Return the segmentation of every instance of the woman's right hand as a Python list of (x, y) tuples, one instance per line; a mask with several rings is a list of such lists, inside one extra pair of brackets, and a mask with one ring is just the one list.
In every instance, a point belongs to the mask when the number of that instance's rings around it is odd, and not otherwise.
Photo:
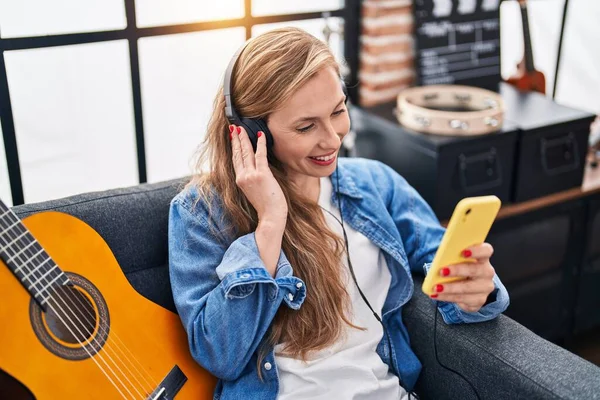
[(232, 145), (232, 159), (236, 177), (236, 183), (257, 212), (259, 221), (268, 221), (285, 226), (288, 211), (286, 199), (280, 186), (274, 177), (269, 167), (267, 157), (266, 140), (264, 132), (258, 132), (257, 150), (255, 154), (252, 145), (245, 129), (239, 126), (229, 125)]

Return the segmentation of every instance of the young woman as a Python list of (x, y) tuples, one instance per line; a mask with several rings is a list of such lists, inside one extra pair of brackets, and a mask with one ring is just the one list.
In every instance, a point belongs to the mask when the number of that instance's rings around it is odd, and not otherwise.
[[(337, 62), (325, 44), (302, 30), (288, 28), (268, 32), (251, 40), (233, 62), (231, 81), (217, 95), (195, 178), (171, 203), (169, 226), (169, 253), (171, 282), (176, 306), (188, 334), (191, 352), (198, 362), (219, 379), (214, 399), (401, 399), (413, 388), (422, 365), (411, 350), (400, 310), (414, 293), (411, 271), (423, 273), (431, 262), (444, 231), (429, 206), (403, 178), (382, 163), (359, 158), (338, 158), (341, 141), (351, 128)], [(494, 318), (508, 307), (508, 295), (489, 262), (493, 247), (485, 244), (464, 250), (479, 262), (449, 266), (441, 273), (451, 276), (467, 276), (468, 280), (438, 286), (433, 296), (446, 323), (478, 322)], [(228, 90), (237, 115), (261, 121), (267, 131), (249, 132), (227, 120), (225, 99)], [(208, 174), (200, 171), (207, 161), (211, 164)], [(249, 138), (256, 138), (256, 153)]]

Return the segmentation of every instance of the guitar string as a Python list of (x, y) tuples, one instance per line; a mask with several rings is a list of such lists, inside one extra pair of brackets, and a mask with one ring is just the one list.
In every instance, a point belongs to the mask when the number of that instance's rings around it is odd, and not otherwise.
[[(86, 348), (82, 346), (86, 352), (102, 372), (106, 376), (123, 398), (127, 398), (122, 392), (118, 386), (112, 379), (110, 376), (94, 358)], [(59, 313), (56, 313), (57, 316), (63, 324), (75, 338), (80, 345), (82, 344), (77, 337), (73, 332), (69, 326), (63, 319)], [(50, 300), (54, 301), (58, 306), (58, 304), (50, 295), (48, 298), (48, 306), (52, 311), (52, 305), (50, 304)], [(106, 364), (103, 359), (99, 355), (100, 360)], [(4, 247), (1, 248), (4, 250)], [(60, 305), (58, 308), (60, 309)]]
[[(50, 299), (55, 304), (56, 308), (64, 313), (64, 315), (71, 323), (73, 327), (77, 330), (81, 337), (85, 338), (85, 336), (71, 318), (65, 311), (56, 299), (50, 294), (50, 289), (59, 296), (57, 296), (72, 314), (78, 319), (79, 323), (81, 322), (55, 289), (49, 285), (53, 282), (49, 282), (44, 278), (45, 274), (41, 277), (36, 277), (35, 272), (33, 275), (36, 279), (35, 284), (33, 281), (30, 288), (36, 288), (37, 284), (43, 280), (46, 286), (39, 290), (39, 294), (43, 295), (42, 291), (46, 291), (48, 295), (46, 300), (48, 301), (48, 306), (51, 306)], [(73, 336), (77, 342), (81, 345), (85, 352), (92, 358), (94, 358), (79, 338), (58, 312), (55, 312), (57, 316)], [(99, 350), (93, 355), (97, 355), (98, 357), (113, 374), (114, 376), (121, 384), (130, 395), (133, 395), (127, 387), (121, 380), (118, 375), (114, 372), (108, 362), (100, 355)], [(117, 389), (122, 396), (125, 397), (124, 395), (118, 387), (106, 372), (95, 359), (93, 360), (101, 370), (109, 379)], [(11, 242), (7, 242), (3, 250), (7, 250), (10, 248), (15, 240), (10, 237), (10, 230), (6, 230), (8, 237), (13, 240)], [(6, 260), (14, 258), (19, 253), (15, 253), (11, 256), (7, 251), (6, 252), (10, 257)], [(111, 357), (107, 354), (115, 366), (118, 366)], [(20, 255), (16, 258), (20, 259), (22, 256)], [(24, 266), (28, 263), (25, 261)], [(31, 280), (29, 277), (27, 280)], [(93, 340), (91, 342), (93, 345)]]
[[(139, 376), (144, 380), (145, 384), (142, 384), (136, 375), (132, 373), (127, 364), (124, 364), (128, 371), (140, 386), (147, 390), (149, 389), (148, 394), (152, 393), (158, 385), (158, 383), (153, 384), (146, 379), (146, 375), (152, 381), (156, 381), (146, 369), (133, 354), (120, 338), (116, 332), (117, 331), (112, 330), (111, 337), (114, 337), (121, 345), (115, 342), (115, 345), (133, 367)], [(75, 296), (78, 302), (87, 313), (91, 319), (85, 321), (87, 322), (91, 321), (93, 324), (94, 316), (89, 308), (85, 306), (79, 296)], [(122, 351), (123, 348), (130, 354), (133, 359), (142, 369), (143, 373), (134, 365), (128, 355)], [(100, 328), (104, 330), (100, 333), (107, 333), (109, 328), (104, 328), (102, 322), (104, 321), (100, 316)], [(66, 288), (61, 285), (62, 292), (66, 295)], [(16, 215), (12, 215), (16, 220), (20, 222), (20, 220)], [(30, 257), (29, 261), (34, 259), (39, 255), (37, 255)], [(42, 246), (35, 240), (33, 241), (41, 247), (43, 251)], [(109, 345), (103, 346), (108, 349)], [(81, 311), (78, 306), (76, 310)], [(118, 355), (112, 348), (114, 354)], [(4, 215), (3, 213), (0, 217), (1, 219)]]
[[(119, 388), (109, 375), (99, 364), (88, 350), (79, 339), (77, 335), (73, 331), (69, 325), (64, 320), (60, 313), (56, 312), (57, 316), (63, 324), (73, 336), (76, 340), (82, 347), (87, 354), (91, 357), (96, 364), (107, 377), (123, 397), (127, 398), (126, 397)], [(48, 302), (48, 306), (52, 307), (51, 302), (55, 303), (55, 305), (59, 310), (64, 312), (64, 310), (55, 298), (53, 298), (49, 290), (51, 289), (58, 294), (52, 286), (48, 286), (48, 288), (44, 288), (38, 292), (41, 294), (45, 290), (48, 294), (47, 300)], [(113, 374), (116, 379), (122, 384), (130, 395), (132, 394), (127, 387), (123, 383), (112, 369), (108, 363), (98, 354), (99, 350), (93, 355), (97, 355), (98, 357)], [(73, 327), (77, 328), (76, 323), (75, 325), (69, 315), (65, 311), (64, 315), (71, 323)], [(5, 251), (11, 248), (12, 242), (7, 241), (3, 248), (4, 252)], [(10, 239), (15, 239), (10, 237), (10, 231), (6, 230), (7, 234)], [(78, 328), (77, 330), (82, 337), (85, 337)], [(6, 226), (1, 228), (6, 229)], [(37, 283), (32, 286), (35, 287)], [(59, 295), (58, 298), (62, 300)], [(21, 256), (17, 257), (21, 259)], [(44, 283), (50, 283), (43, 279), (47, 282)], [(63, 303), (65, 303), (63, 299)]]
[[(53, 287), (49, 285), (49, 287), (40, 291), (40, 292), (45, 291), (50, 295), (49, 289), (51, 289), (56, 293), (58, 297), (77, 320), (81, 325), (81, 320), (77, 316), (75, 312), (66, 304), (65, 300), (61, 297), (59, 292)], [(102, 356), (98, 354), (100, 350), (99, 350), (93, 355), (97, 355), (100, 359), (111, 371), (121, 384), (127, 391), (131, 395), (131, 391), (127, 387), (121, 380), (117, 374), (113, 371), (109, 364)], [(79, 330), (77, 326), (69, 316), (60, 305), (57, 300), (50, 296), (49, 295), (48, 300), (53, 300), (53, 301), (59, 309), (65, 313), (65, 315), (77, 330), (82, 337), (85, 338), (85, 335)], [(77, 336), (71, 329), (67, 323), (63, 320), (59, 313), (55, 313), (59, 317), (61, 321), (87, 353), (92, 358), (94, 358), (87, 349), (79, 340)], [(29, 276), (33, 272), (33, 274), (36, 279), (35, 283), (31, 282), (29, 283), (33, 283), (32, 287), (36, 287), (43, 279), (44, 283), (50, 283), (44, 276), (40, 277), (36, 277), (35, 269), (34, 271), (27, 271)], [(107, 355), (114, 365), (118, 368), (121, 373), (139, 394), (141, 395), (137, 389), (119, 367), (119, 366), (110, 356), (107, 350)], [(96, 361), (96, 364), (100, 367), (101, 371), (105, 374), (121, 394), (124, 398), (125, 397), (123, 394), (105, 371), (101, 367)], [(24, 261), (20, 258), (24, 255), (16, 253), (10, 255), (9, 259), (13, 258), (16, 255), (18, 259), (22, 262)], [(10, 215), (18, 221), (20, 220), (10, 211)], [(12, 246), (12, 241), (9, 245), (8, 242), (5, 248), (8, 249)], [(10, 231), (7, 231), (10, 239), (15, 239), (11, 237)], [(103, 348), (108, 348), (111, 346), (107, 343)], [(93, 339), (89, 343), (97, 342), (97, 339)], [(29, 259), (23, 264), (25, 265), (32, 259)], [(0, 220), (0, 228), (2, 225), (2, 220)], [(124, 365), (121, 359), (117, 356), (122, 364)], [(66, 294), (66, 289), (65, 291), (63, 287), (63, 293)], [(19, 227), (22, 229), (21, 225), (16, 225)], [(30, 277), (26, 279), (31, 281)], [(81, 312), (77, 307), (75, 308)], [(117, 353), (112, 349), (115, 354)], [(3, 227), (4, 230), (7, 227)], [(150, 394), (152, 391), (150, 389)]]

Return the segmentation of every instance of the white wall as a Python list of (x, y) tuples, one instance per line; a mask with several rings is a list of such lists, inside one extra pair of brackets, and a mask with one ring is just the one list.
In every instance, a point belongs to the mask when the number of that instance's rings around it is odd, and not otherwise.
[[(556, 98), (559, 103), (595, 113), (600, 113), (600, 43), (600, 2), (588, 0), (570, 0), (563, 43)], [(528, 2), (530, 27), (536, 68), (545, 74), (547, 85), (547, 94), (551, 96), (554, 83), (554, 75), (564, 0), (537, 0)], [(519, 8), (516, 1), (505, 1), (501, 7), (501, 19), (502, 73), (504, 78), (508, 78), (514, 70), (523, 53), (522, 28)]]

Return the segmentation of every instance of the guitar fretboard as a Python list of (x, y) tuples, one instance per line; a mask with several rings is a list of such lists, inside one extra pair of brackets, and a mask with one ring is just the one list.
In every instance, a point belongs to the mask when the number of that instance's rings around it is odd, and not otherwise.
[(25, 288), (36, 300), (40, 306), (44, 308), (51, 294), (56, 287), (69, 283), (68, 277), (63, 272), (55, 263), (22, 223), (18, 217), (0, 200), (0, 257)]

